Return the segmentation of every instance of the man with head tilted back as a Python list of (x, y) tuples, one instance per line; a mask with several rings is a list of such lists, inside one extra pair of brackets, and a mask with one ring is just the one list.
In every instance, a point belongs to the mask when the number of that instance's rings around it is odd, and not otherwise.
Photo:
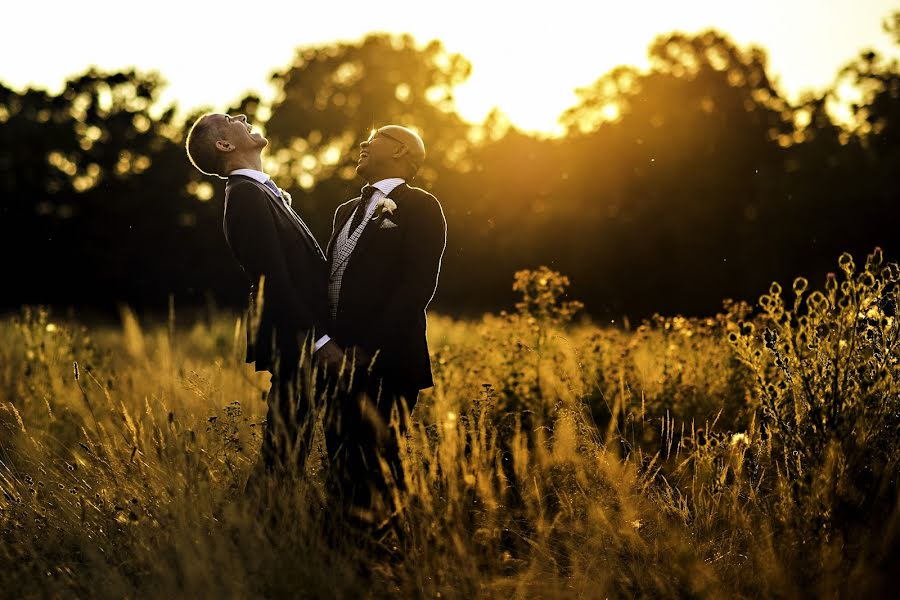
[[(439, 201), (431, 194), (410, 184), (425, 160), (425, 146), (419, 135), (404, 127), (389, 124), (374, 131), (360, 146), (357, 173), (367, 182), (360, 196), (341, 205), (335, 212), (332, 235), (327, 248), (329, 264), (328, 293), (330, 314), (333, 319), (331, 334), (357, 366), (353, 387), (344, 402), (330, 404), (326, 424), (326, 438), (344, 507), (351, 509), (349, 517), (365, 522), (395, 511), (389, 487), (404, 488), (397, 435), (405, 432), (407, 416), (416, 404), (419, 391), (433, 386), (430, 360), (426, 340), (426, 310), (436, 290), (441, 261), (446, 242), (446, 222)], [(398, 418), (391, 424), (392, 412)]]
[(227, 178), (224, 215), (224, 234), (233, 255), (250, 280), (250, 308), (247, 320), (247, 362), (255, 362), (256, 369), (272, 372), (271, 386), (267, 399), (268, 409), (259, 462), (247, 485), (249, 491), (256, 490), (268, 474), (279, 480), (302, 471), (310, 449), (312, 432), (311, 398), (305, 389), (309, 382), (304, 367), (312, 356), (334, 370), (344, 356), (327, 332), (330, 319), (327, 301), (325, 256), (305, 223), (292, 207), (289, 195), (278, 187), (262, 169), (261, 153), (268, 143), (265, 137), (253, 129), (244, 115), (205, 114), (192, 127), (186, 141), (187, 153), (194, 166), (204, 174)]

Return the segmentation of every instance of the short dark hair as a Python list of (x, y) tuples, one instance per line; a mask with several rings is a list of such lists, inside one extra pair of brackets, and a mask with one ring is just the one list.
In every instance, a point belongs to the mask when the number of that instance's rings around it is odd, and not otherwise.
[(216, 149), (215, 144), (219, 139), (220, 130), (216, 123), (211, 120), (213, 113), (207, 113), (198, 118), (188, 132), (185, 145), (188, 157), (192, 164), (202, 173), (224, 178), (223, 172), (225, 168), (224, 155)]

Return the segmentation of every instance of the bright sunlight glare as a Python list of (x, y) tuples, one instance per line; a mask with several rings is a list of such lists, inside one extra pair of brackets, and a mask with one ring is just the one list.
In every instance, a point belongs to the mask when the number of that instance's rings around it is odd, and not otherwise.
[(5, 9), (7, 22), (26, 25), (8, 28), (0, 40), (0, 53), (15, 60), (4, 61), (0, 81), (17, 88), (32, 85), (58, 90), (65, 78), (93, 65), (105, 70), (133, 67), (159, 71), (169, 84), (163, 99), (186, 111), (201, 106), (221, 109), (235, 102), (250, 90), (271, 101), (270, 73), (289, 64), (297, 47), (360, 39), (371, 31), (412, 34), (420, 44), (439, 38), (449, 51), (463, 54), (474, 65), (470, 79), (457, 89), (456, 100), (461, 115), (479, 123), (496, 106), (520, 129), (547, 134), (559, 133), (558, 116), (576, 102), (575, 88), (586, 86), (618, 64), (647, 67), (647, 47), (656, 36), (677, 30), (691, 33), (712, 27), (724, 32), (742, 46), (757, 44), (769, 51), (770, 70), (789, 98), (831, 85), (838, 69), (856, 56), (862, 47), (871, 47), (890, 57), (898, 53), (880, 26), (895, 4), (887, 0), (836, 0), (825, 3), (815, 0), (764, 0), (751, 4), (708, 0), (609, 2), (577, 2), (569, 0), (535, 4), (462, 1), (439, 7), (415, 1), (348, 2), (335, 9), (334, 4), (245, 4), (230, 0), (187, 3), (165, 0), (149, 5), (133, 1), (90, 0), (53, 6), (53, 19), (37, 3), (15, 3)]

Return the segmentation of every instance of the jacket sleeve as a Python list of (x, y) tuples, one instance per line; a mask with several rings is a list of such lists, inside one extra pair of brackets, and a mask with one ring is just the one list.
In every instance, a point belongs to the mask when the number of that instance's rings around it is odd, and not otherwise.
[(404, 263), (396, 267), (402, 273), (399, 285), (395, 289), (382, 314), (375, 324), (377, 339), (389, 339), (394, 332), (408, 330), (413, 327), (419, 315), (423, 314), (434, 295), (437, 285), (442, 257), (446, 244), (446, 221), (441, 207), (436, 198), (429, 194), (424, 194), (415, 204), (409, 203), (416, 208), (408, 222), (402, 255)]
[[(308, 331), (316, 325), (315, 315), (296, 288), (290, 277), (283, 251), (279, 243), (280, 237), (275, 225), (275, 220), (266, 197), (251, 184), (237, 184), (230, 189), (225, 226), (227, 239), (238, 261), (255, 283), (264, 275), (263, 304), (262, 310), (272, 315), (273, 321), (280, 328), (296, 333), (298, 341), (304, 339)], [(323, 328), (317, 335), (324, 333)]]

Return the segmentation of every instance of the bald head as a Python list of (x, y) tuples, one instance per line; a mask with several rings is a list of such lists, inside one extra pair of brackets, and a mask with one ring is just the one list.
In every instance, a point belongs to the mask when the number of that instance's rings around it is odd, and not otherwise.
[(386, 125), (374, 131), (368, 139), (360, 144), (360, 156), (356, 171), (370, 183), (392, 177), (400, 177), (410, 180), (414, 177), (423, 163), (426, 155), (424, 144), (420, 136), (410, 129), (397, 125)]
[(380, 132), (393, 137), (400, 141), (405, 145), (408, 152), (408, 157), (416, 166), (417, 171), (421, 166), (425, 159), (425, 149), (424, 142), (418, 134), (411, 130), (398, 125), (387, 125), (379, 129)]

